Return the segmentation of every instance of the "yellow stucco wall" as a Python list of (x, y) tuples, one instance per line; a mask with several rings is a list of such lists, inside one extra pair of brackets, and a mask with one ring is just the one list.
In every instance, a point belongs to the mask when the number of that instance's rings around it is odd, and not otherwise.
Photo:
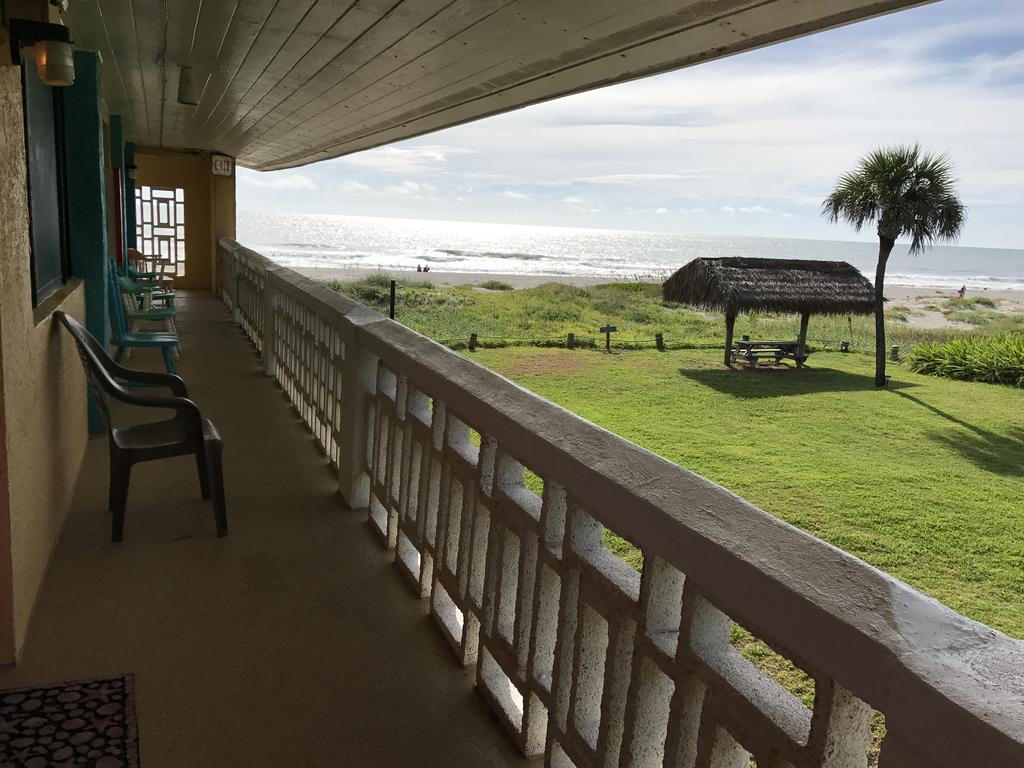
[(211, 175), (212, 221), (211, 241), (210, 246), (214, 258), (212, 262), (212, 287), (215, 294), (220, 295), (222, 284), (220, 275), (221, 267), (216, 257), (217, 251), (217, 243), (222, 236), (236, 239), (236, 177), (234, 173), (229, 177)]
[(186, 246), (186, 275), (175, 279), (175, 288), (206, 288), (217, 291), (219, 266), (216, 262), (216, 242), (221, 236), (235, 237), (235, 177), (214, 176), (211, 171), (211, 154), (207, 152), (189, 152), (137, 147), (135, 157), (137, 169), (136, 186), (182, 187), (185, 192)]
[(175, 288), (202, 288), (211, 286), (212, 261), (209, 242), (211, 199), (209, 161), (202, 154), (137, 148), (135, 158), (137, 169), (136, 186), (140, 188), (145, 185), (164, 187), (183, 188), (185, 196), (185, 275), (174, 277)]
[(85, 379), (71, 339), (49, 316), (58, 307), (81, 319), (84, 314), (84, 295), (80, 282), (75, 278), (37, 308), (32, 308), (26, 174), (20, 74), (18, 67), (0, 65), (0, 291), (0, 434), (0, 663), (12, 663), (23, 642), (30, 617), (50, 557), (60, 533), (83, 456), (87, 437)]

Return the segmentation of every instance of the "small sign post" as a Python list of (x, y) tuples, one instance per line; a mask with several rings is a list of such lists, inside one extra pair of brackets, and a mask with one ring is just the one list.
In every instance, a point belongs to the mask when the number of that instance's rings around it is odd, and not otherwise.
[(600, 328), (599, 331), (600, 333), (604, 333), (606, 337), (606, 352), (610, 354), (611, 353), (610, 342), (611, 333), (617, 331), (617, 326), (609, 324)]
[(212, 156), (212, 163), (211, 170), (213, 175), (230, 177), (233, 172), (233, 159), (229, 156), (216, 154)]

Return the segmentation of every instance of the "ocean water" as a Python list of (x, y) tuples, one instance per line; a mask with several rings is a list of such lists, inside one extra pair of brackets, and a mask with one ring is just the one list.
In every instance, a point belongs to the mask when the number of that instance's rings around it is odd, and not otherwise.
[[(735, 256), (835, 260), (847, 261), (873, 279), (878, 246), (870, 243), (728, 236), (705, 236), (633, 231), (409, 219), (238, 211), (238, 241), (286, 266), (331, 268), (350, 267), (407, 270), (427, 263), (433, 271), (533, 275), (590, 275), (614, 278), (648, 277), (659, 280), (695, 257), (722, 257)], [(970, 289), (1024, 290), (1024, 250), (937, 246), (921, 256), (908, 256), (905, 246), (898, 245), (887, 266), (887, 284), (955, 289), (965, 284)]]

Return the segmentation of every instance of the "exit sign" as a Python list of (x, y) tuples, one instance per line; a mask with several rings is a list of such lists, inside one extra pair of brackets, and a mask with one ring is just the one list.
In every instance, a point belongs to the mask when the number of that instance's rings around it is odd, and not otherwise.
[(233, 158), (223, 155), (213, 155), (212, 160), (212, 174), (219, 176), (231, 176), (233, 172)]

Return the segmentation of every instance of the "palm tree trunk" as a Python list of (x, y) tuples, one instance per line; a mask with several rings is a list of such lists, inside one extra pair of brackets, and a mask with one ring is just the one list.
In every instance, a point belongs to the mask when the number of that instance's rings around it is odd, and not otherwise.
[(875, 384), (878, 387), (886, 387), (886, 343), (884, 319), (884, 283), (887, 260), (895, 244), (895, 240), (880, 234), (880, 246), (874, 286), (875, 290), (876, 362)]

